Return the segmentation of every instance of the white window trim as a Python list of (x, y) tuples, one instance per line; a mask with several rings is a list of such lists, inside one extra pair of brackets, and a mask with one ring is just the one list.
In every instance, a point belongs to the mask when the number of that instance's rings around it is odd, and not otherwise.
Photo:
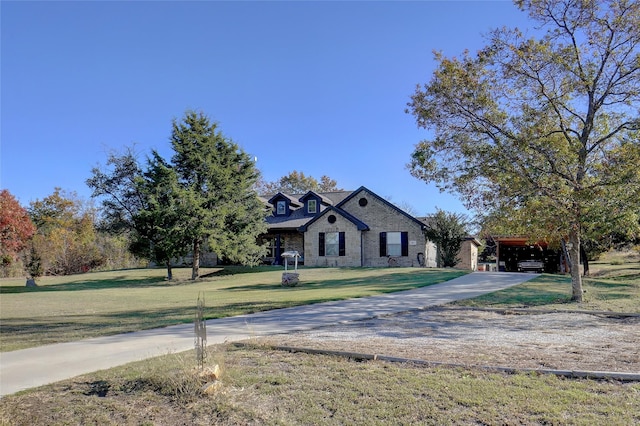
[[(339, 232), (325, 232), (325, 256), (330, 257), (338, 257), (340, 252), (340, 243)], [(334, 236), (335, 236), (335, 243), (329, 243), (329, 235)], [(335, 253), (331, 253), (329, 249), (329, 247), (335, 247)]]
[[(387, 232), (387, 242), (386, 240), (387, 248), (387, 256), (400, 257), (402, 254), (402, 239), (401, 232)], [(392, 236), (397, 237), (397, 242), (391, 242)], [(395, 240), (396, 238), (392, 238)]]
[[(307, 213), (313, 214), (317, 213), (318, 210), (317, 205), (317, 200), (313, 199), (314, 200), (308, 200), (307, 203)], [(311, 208), (313, 204), (313, 211)]]

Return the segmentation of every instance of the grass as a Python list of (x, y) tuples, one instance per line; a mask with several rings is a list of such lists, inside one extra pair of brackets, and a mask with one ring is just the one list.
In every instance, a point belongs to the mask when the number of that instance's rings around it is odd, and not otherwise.
[(37, 288), (26, 288), (23, 280), (0, 280), (0, 341), (3, 352), (47, 344), (77, 340), (84, 338), (134, 331), (193, 321), (196, 301), (200, 292), (204, 293), (207, 307), (206, 318), (217, 318), (293, 306), (399, 291), (433, 284), (451, 279), (464, 273), (460, 271), (408, 268), (309, 268), (300, 270), (302, 286), (287, 289), (280, 285), (282, 269), (265, 268), (229, 268), (203, 270), (204, 277), (195, 281), (189, 280), (190, 270), (181, 268), (175, 271), (176, 280), (164, 281), (164, 270), (158, 269), (131, 270), (83, 274), (69, 277), (47, 277), (39, 279)]
[(166, 356), (76, 378), (16, 395), (7, 396), (0, 400), (0, 423), (7, 425), (35, 425), (84, 424), (123, 425), (225, 424), (303, 425), (314, 424), (340, 425), (425, 424), (515, 424), (627, 425), (640, 423), (640, 384), (629, 384), (606, 381), (574, 380), (531, 374), (506, 374), (475, 371), (470, 369), (427, 368), (413, 365), (378, 362), (356, 362), (338, 357), (269, 351), (261, 347), (241, 348), (218, 346), (214, 350), (209, 362), (222, 364), (222, 390), (212, 396), (205, 396), (199, 391), (202, 385), (192, 373), (194, 354), (186, 353)]
[(613, 253), (590, 265), (591, 275), (583, 278), (584, 302), (580, 304), (571, 303), (571, 280), (569, 276), (543, 274), (536, 278), (520, 285), (473, 299), (456, 302), (457, 305), (465, 306), (507, 308), (535, 307), (539, 309), (608, 311), (630, 313), (640, 313), (640, 255)]
[[(195, 357), (192, 351), (160, 357), (90, 374), (5, 397), (0, 400), (0, 425), (63, 425), (88, 424), (121, 425), (172, 425), (176, 424), (211, 425), (298, 425), (317, 424), (338, 425), (427, 424), (514, 424), (621, 425), (640, 424), (640, 384), (563, 378), (530, 374), (506, 374), (459, 368), (432, 368), (375, 361), (359, 362), (337, 357), (275, 351), (260, 346), (239, 348), (222, 345), (210, 347), (209, 365), (218, 364), (222, 367), (222, 390), (215, 395), (205, 396), (200, 391), (202, 384), (193, 373)], [(181, 281), (175, 284), (154, 281), (147, 284), (104, 288), (59, 291), (39, 289), (33, 293), (9, 293), (2, 296), (3, 329), (5, 297), (60, 294), (73, 300), (76, 295), (86, 294), (90, 300), (121, 292), (136, 300), (141, 296), (132, 291), (150, 292), (154, 297), (168, 301), (173, 291), (184, 294), (187, 305), (193, 307), (198, 288), (206, 287), (208, 305), (218, 297), (222, 307), (236, 294), (251, 299), (257, 291), (275, 301), (279, 293), (289, 293), (289, 303), (297, 292), (307, 293), (305, 301), (313, 300), (315, 290), (321, 293), (381, 291), (380, 287), (399, 289), (428, 278), (410, 270), (310, 270), (302, 270), (305, 281), (304, 287), (283, 290), (278, 284), (280, 271), (228, 276), (212, 276), (196, 283)], [(567, 277), (543, 275), (527, 283), (467, 302), (476, 306), (531, 306), (547, 308), (638, 311), (640, 282), (633, 272), (637, 266), (627, 262), (617, 265), (605, 262), (599, 273), (584, 282), (588, 301), (581, 305), (569, 304), (570, 283)]]

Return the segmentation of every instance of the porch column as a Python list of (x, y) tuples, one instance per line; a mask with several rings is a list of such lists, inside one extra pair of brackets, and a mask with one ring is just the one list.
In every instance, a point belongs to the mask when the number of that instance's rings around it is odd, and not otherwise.
[(275, 257), (275, 264), (278, 265), (282, 265), (281, 252), (281, 236), (278, 232), (276, 235)]

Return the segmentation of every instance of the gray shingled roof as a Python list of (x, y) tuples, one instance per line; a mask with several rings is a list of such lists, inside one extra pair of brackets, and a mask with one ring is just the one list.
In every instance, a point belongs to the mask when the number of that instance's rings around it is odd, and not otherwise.
[[(297, 208), (292, 206), (290, 216), (279, 216), (271, 215), (266, 218), (267, 226), (268, 230), (277, 229), (284, 229), (297, 230), (316, 216), (306, 216), (303, 207)], [(328, 204), (335, 205), (348, 197), (354, 191), (335, 191), (331, 192), (315, 193), (319, 196)], [(304, 197), (308, 193), (302, 194), (288, 194), (280, 193), (284, 196), (291, 200), (295, 200), (298, 204), (300, 198)], [(277, 194), (260, 198), (271, 201)], [(322, 213), (327, 207), (321, 204), (318, 215)]]

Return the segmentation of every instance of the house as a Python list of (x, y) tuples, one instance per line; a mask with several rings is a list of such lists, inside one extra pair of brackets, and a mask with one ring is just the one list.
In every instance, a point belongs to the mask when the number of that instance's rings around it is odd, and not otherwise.
[(269, 247), (265, 262), (281, 264), (281, 254), (286, 251), (298, 251), (302, 256), (304, 264), (308, 266), (356, 267), (407, 266), (422, 266), (435, 267), (435, 245), (424, 238), (424, 223), (395, 206), (365, 187), (361, 187), (354, 191), (340, 191), (324, 193), (309, 192), (299, 195), (278, 193), (265, 201), (272, 213), (267, 219), (268, 233), (262, 237)]

